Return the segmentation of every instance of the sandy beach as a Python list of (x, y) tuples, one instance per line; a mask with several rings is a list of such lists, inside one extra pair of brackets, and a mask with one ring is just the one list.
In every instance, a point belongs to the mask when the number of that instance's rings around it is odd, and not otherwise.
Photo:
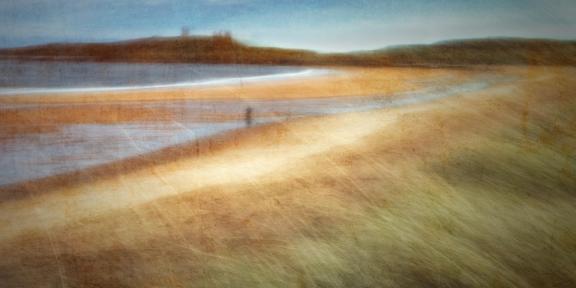
[[(232, 131), (90, 169), (0, 189), (0, 250), (4, 256), (0, 262), (7, 288), (42, 283), (104, 286), (129, 279), (131, 285), (150, 287), (189, 285), (200, 287), (214, 285), (215, 281), (231, 281), (244, 287), (256, 283), (273, 286), (274, 280), (265, 278), (273, 272), (283, 284), (313, 281), (306, 272), (317, 269), (338, 274), (348, 270), (369, 277), (380, 275), (392, 283), (403, 283), (405, 276), (420, 272), (424, 280), (436, 273), (463, 275), (455, 279), (507, 286), (504, 280), (522, 276), (536, 284), (539, 280), (521, 272), (523, 263), (541, 249), (556, 249), (550, 259), (540, 259), (538, 269), (554, 271), (561, 281), (576, 281), (569, 272), (576, 267), (570, 257), (557, 260), (576, 244), (573, 223), (561, 220), (576, 217), (573, 194), (561, 187), (573, 187), (576, 176), (573, 153), (574, 114), (560, 112), (573, 107), (574, 69), (550, 67), (531, 68), (500, 67), (487, 69), (421, 69), (415, 68), (335, 69), (341, 73), (304, 79), (231, 86), (130, 92), (0, 97), (0, 105), (14, 106), (1, 112), (0, 122), (4, 134), (13, 137), (77, 123), (102, 124), (173, 120), (179, 117), (173, 110), (115, 106), (110, 103), (142, 103), (191, 100), (265, 100), (385, 95), (392, 97), (431, 86), (450, 86), (488, 76), (515, 79), (499, 82), (477, 92), (370, 111), (308, 117)], [(520, 176), (515, 169), (527, 169), (535, 175), (546, 175), (541, 185)], [(363, 272), (357, 268), (370, 261), (382, 261), (378, 273)], [(552, 200), (541, 202), (531, 189), (553, 193)], [(492, 167), (510, 172), (508, 178), (490, 173)], [(559, 236), (548, 242), (536, 240), (542, 234)], [(524, 260), (511, 263), (502, 260), (511, 254)], [(441, 251), (453, 257), (449, 262), (433, 252)], [(365, 255), (349, 247), (375, 249)], [(424, 271), (415, 263), (433, 263)], [(325, 280), (335, 285), (340, 277), (334, 276)], [(471, 180), (470, 175), (480, 175), (488, 180)], [(526, 160), (505, 161), (525, 154)], [(491, 256), (485, 256), (484, 247), (491, 247)], [(557, 226), (544, 228), (544, 223), (555, 222)], [(517, 185), (523, 185), (518, 194), (512, 193)], [(499, 210), (498, 218), (487, 210)], [(376, 283), (384, 279), (365, 278)], [(371, 258), (370, 254), (388, 257)]]
[[(119, 160), (125, 160), (168, 149), (174, 146), (182, 147), (189, 143), (245, 126), (246, 109), (252, 109), (255, 124), (260, 125), (289, 121), (296, 118), (348, 113), (404, 106), (474, 91), (500, 82), (512, 80), (492, 76), (480, 69), (459, 70), (397, 69), (333, 69), (327, 75), (311, 75), (306, 78), (288, 78), (209, 87), (190, 87), (186, 89), (172, 90), (143, 89), (136, 91), (103, 92), (89, 95), (65, 93), (54, 95), (37, 94), (21, 95), (16, 97), (26, 103), (2, 103), (1, 132), (0, 143), (4, 152), (0, 164), (13, 167), (0, 172), (0, 190), (16, 191), (2, 195), (24, 195), (22, 187), (29, 186), (29, 180), (54, 183), (54, 179), (92, 179), (96, 176), (80, 177), (72, 176), (71, 173), (82, 173), (88, 168), (102, 172), (108, 170), (101, 165), (108, 165)], [(3, 95), (0, 99), (10, 102), (15, 96)], [(128, 99), (139, 95), (146, 95), (139, 99)], [(339, 91), (331, 95), (325, 92)], [(235, 92), (223, 94), (225, 90)]]
[[(169, 121), (179, 116), (177, 111), (159, 107), (144, 107), (137, 105), (121, 105), (135, 103), (173, 102), (177, 104), (189, 100), (214, 100), (229, 101), (311, 99), (377, 96), (393, 98), (400, 94), (436, 85), (445, 86), (469, 80), (476, 75), (489, 72), (489, 69), (475, 69), (450, 71), (446, 69), (388, 68), (363, 69), (359, 68), (333, 68), (334, 74), (297, 79), (289, 79), (229, 86), (225, 85), (184, 89), (154, 89), (131, 91), (89, 93), (41, 94), (11, 96), (7, 95), (0, 97), (0, 104), (3, 108), (0, 124), (6, 134), (34, 131), (34, 126), (51, 124), (55, 126), (68, 123), (96, 123), (103, 124), (110, 123), (152, 121)], [(219, 119), (228, 120), (239, 115), (221, 115), (213, 115), (211, 120)]]
[[(410, 105), (481, 89), (502, 80), (497, 77), (490, 76), (487, 70), (406, 69), (392, 68), (388, 69), (332, 69), (330, 74), (321, 76), (315, 75), (297, 80), (289, 78), (272, 81), (251, 82), (244, 85), (227, 85), (160, 91), (153, 89), (131, 91), (70, 94), (2, 96), (2, 115), (0, 119), (1, 143), (5, 151), (3, 164), (11, 159), (13, 168), (23, 171), (13, 175), (6, 169), (0, 177), (0, 191), (12, 191), (3, 195), (24, 194), (20, 192), (39, 189), (25, 189), (27, 179), (44, 178), (40, 183), (54, 183), (56, 179), (91, 179), (109, 169), (96, 164), (107, 164), (125, 158), (142, 158), (144, 154), (155, 153), (159, 150), (170, 150), (171, 146), (186, 147), (186, 143), (234, 129), (243, 127), (246, 107), (253, 107), (255, 121), (262, 124), (286, 121), (294, 118), (348, 113)], [(69, 177), (73, 173), (84, 173), (81, 168), (90, 166), (93, 175), (86, 177)], [(17, 152), (28, 146), (30, 152)], [(26, 163), (39, 163), (37, 168)], [(143, 145), (155, 147), (142, 150)], [(63, 174), (58, 177), (45, 177), (57, 174)], [(77, 158), (85, 158), (84, 162), (78, 162)], [(14, 185), (6, 187), (6, 182)]]
[[(7, 207), (18, 206), (31, 200), (37, 203), (49, 203), (44, 200), (54, 197), (60, 199), (62, 193), (69, 195), (67, 201), (55, 201), (63, 207), (53, 210), (57, 214), (79, 204), (90, 206), (74, 208), (79, 212), (93, 214), (95, 209), (115, 210), (126, 206), (141, 204), (156, 198), (213, 185), (240, 182), (253, 178), (258, 179), (266, 175), (285, 175), (288, 171), (275, 171), (279, 169), (292, 169), (288, 162), (306, 159), (313, 155), (326, 153), (337, 147), (358, 144), (363, 137), (392, 124), (400, 111), (404, 114), (425, 109), (436, 101), (424, 101), (384, 112), (356, 113), (333, 117), (312, 117), (276, 124), (229, 132), (149, 153), (101, 166), (3, 187), (0, 191)], [(106, 124), (145, 121), (169, 121), (178, 116), (174, 111), (138, 107), (141, 103), (180, 100), (222, 100), (229, 101), (253, 99), (263, 100), (338, 97), (353, 95), (363, 97), (377, 94), (395, 98), (403, 93), (423, 88), (427, 85), (451, 85), (473, 79), (488, 72), (482, 69), (472, 70), (381, 68), (375, 69), (345, 69), (334, 75), (295, 81), (285, 80), (272, 83), (256, 83), (242, 87), (232, 86), (184, 89), (179, 90), (84, 94), (38, 95), (0, 98), (9, 103), (28, 104), (35, 103), (39, 105), (17, 107), (3, 111), (1, 122), (3, 128), (7, 129), (4, 137), (17, 137), (22, 133), (44, 133), (60, 129), (65, 124)], [(5, 219), (18, 219), (18, 230), (27, 230), (25, 223), (31, 223), (35, 229), (46, 228), (51, 217), (45, 217), (41, 222), (23, 221), (23, 216), (14, 217), (9, 213)], [(144, 198), (122, 190), (132, 188), (123, 184), (127, 178), (132, 183), (147, 183), (144, 191), (139, 192)], [(531, 71), (504, 67), (499, 70), (502, 75), (528, 76)], [(242, 120), (243, 115), (220, 114), (213, 116), (218, 121), (229, 120), (231, 116)], [(163, 173), (169, 173), (173, 179), (167, 182)], [(129, 201), (114, 201), (113, 197), (122, 197)], [(19, 209), (27, 214), (38, 209)], [(110, 105), (119, 102), (137, 105)], [(294, 133), (293, 128), (298, 135), (286, 136)], [(61, 215), (54, 219), (67, 218)], [(13, 209), (2, 209), (8, 213)], [(86, 188), (93, 193), (85, 193)], [(74, 106), (80, 103), (89, 105)], [(460, 100), (446, 99), (451, 102)]]

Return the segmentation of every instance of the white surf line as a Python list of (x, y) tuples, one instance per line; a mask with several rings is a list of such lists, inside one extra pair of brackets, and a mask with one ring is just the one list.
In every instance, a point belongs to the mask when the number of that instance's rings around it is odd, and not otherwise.
[(225, 85), (229, 84), (248, 83), (254, 83), (266, 81), (283, 80), (293, 78), (319, 76), (335, 73), (336, 72), (326, 69), (307, 69), (302, 71), (255, 76), (223, 78), (219, 79), (205, 80), (167, 84), (132, 86), (106, 87), (65, 88), (44, 88), (40, 87), (34, 88), (10, 88), (6, 89), (0, 88), (0, 95), (24, 95), (28, 94), (32, 95), (43, 94), (68, 93), (104, 92), (125, 91), (148, 89), (186, 88), (195, 87), (205, 87)]

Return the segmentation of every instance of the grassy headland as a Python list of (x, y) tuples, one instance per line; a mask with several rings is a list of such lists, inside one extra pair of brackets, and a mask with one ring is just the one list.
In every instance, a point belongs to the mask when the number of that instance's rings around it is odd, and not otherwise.
[(503, 38), (459, 40), (423, 45), (400, 46), (378, 50), (352, 53), (317, 53), (312, 51), (248, 46), (228, 36), (217, 35), (212, 37), (158, 37), (108, 43), (61, 43), (0, 50), (0, 57), (18, 59), (111, 62), (166, 63), (254, 64), (281, 65), (336, 65), (369, 66), (442, 66), (488, 65), (576, 65), (576, 41), (566, 41), (539, 39)]

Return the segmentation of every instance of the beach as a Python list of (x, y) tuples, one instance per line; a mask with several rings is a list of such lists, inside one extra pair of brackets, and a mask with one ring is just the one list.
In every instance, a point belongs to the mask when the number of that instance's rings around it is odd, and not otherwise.
[(0, 96), (0, 103), (7, 104), (38, 103), (91, 103), (125, 101), (156, 101), (192, 99), (280, 99), (313, 98), (348, 96), (362, 96), (392, 92), (407, 91), (418, 86), (418, 82), (436, 80), (448, 77), (468, 77), (474, 73), (473, 69), (462, 69), (460, 73), (454, 73), (445, 69), (407, 68), (376, 68), (372, 69), (358, 68), (327, 67), (322, 68), (310, 68), (314, 70), (326, 71), (328, 73), (319, 73), (308, 76), (279, 78), (274, 81), (249, 81), (245, 83), (235, 83), (231, 85), (209, 85), (197, 87), (168, 88), (148, 89), (132, 91), (110, 91), (74, 93), (18, 95), (13, 96), (7, 95)]
[[(490, 76), (486, 71), (465, 71), (389, 69), (334, 69), (327, 73), (310, 75), (306, 78), (282, 77), (273, 81), (269, 79), (253, 82), (206, 87), (191, 86), (184, 90), (170, 89), (160, 92), (156, 89), (143, 88), (133, 91), (118, 90), (111, 94), (108, 88), (93, 94), (64, 92), (54, 95), (36, 93), (14, 96), (3, 95), (0, 99), (10, 102), (13, 98), (28, 102), (21, 103), (3, 103), (1, 126), (4, 155), (0, 160), (0, 164), (14, 168), (0, 171), (0, 186), (14, 185), (22, 182), (75, 172), (166, 149), (245, 127), (247, 109), (251, 109), (254, 125), (262, 125), (293, 120), (298, 118), (348, 113), (405, 106), (483, 89), (488, 86), (514, 79)], [(157, 98), (136, 99), (130, 100), (124, 98), (142, 94), (151, 95)], [(228, 94), (223, 94), (222, 90), (236, 91)], [(334, 94), (319, 91), (339, 91)], [(178, 98), (184, 95), (193, 95), (186, 98)], [(196, 97), (203, 92), (202, 98)]]
[[(120, 283), (140, 287), (219, 286), (232, 283), (238, 287), (269, 287), (305, 283), (299, 287), (312, 287), (321, 282), (326, 287), (344, 286), (348, 283), (371, 285), (378, 283), (416, 287), (434, 282), (434, 275), (448, 275), (455, 285), (475, 284), (508, 286), (513, 278), (534, 285), (545, 282), (551, 272), (559, 282), (575, 283), (573, 253), (576, 243), (575, 226), (568, 220), (576, 216), (574, 193), (566, 187), (575, 187), (576, 169), (573, 158), (574, 130), (574, 68), (553, 67), (503, 67), (460, 69), (390, 68), (331, 68), (335, 73), (305, 78), (249, 83), (242, 85), (51, 95), (2, 96), (0, 102), (4, 107), (0, 121), (5, 141), (31, 134), (50, 133), (68, 125), (86, 124), (97, 125), (182, 121), (206, 122), (243, 121), (243, 105), (239, 112), (186, 115), (161, 103), (179, 104), (188, 101), (229, 101), (237, 104), (284, 100), (367, 98), (377, 96), (388, 100), (388, 106), (297, 117), (275, 111), (260, 117), (281, 116), (281, 120), (196, 138), (102, 165), (0, 188), (0, 250), (4, 256), (0, 261), (7, 288), (42, 284), (103, 287)], [(436, 86), (451, 93), (416, 93)], [(486, 83), (482, 86), (461, 86), (467, 83)], [(528, 267), (541, 273), (531, 276)], [(373, 263), (369, 271), (360, 268)]]

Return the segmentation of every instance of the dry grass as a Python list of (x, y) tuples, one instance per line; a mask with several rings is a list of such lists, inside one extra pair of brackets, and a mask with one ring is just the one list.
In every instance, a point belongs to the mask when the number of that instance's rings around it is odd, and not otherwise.
[[(180, 161), (83, 187), (54, 192), (44, 197), (3, 204), (1, 230), (6, 236), (18, 224), (35, 228), (3, 240), (1, 244), (0, 279), (5, 287), (569, 287), (576, 286), (576, 130), (576, 98), (572, 97), (576, 86), (573, 69), (536, 68), (515, 71), (526, 79), (511, 86), (497, 87), (468, 97), (447, 99), (418, 107), (298, 121), (270, 127), (236, 138), (230, 147), (201, 159)], [(175, 191), (152, 197), (153, 184), (149, 178), (158, 178)], [(99, 194), (114, 209), (89, 209)], [(221, 176), (196, 178), (194, 171), (230, 171)], [(278, 163), (273, 170), (257, 171), (271, 163)], [(48, 220), (54, 213), (62, 215), (54, 223)], [(282, 135), (281, 140), (270, 140), (271, 135)], [(149, 200), (131, 202), (130, 197)], [(77, 197), (91, 194), (96, 198)]]

